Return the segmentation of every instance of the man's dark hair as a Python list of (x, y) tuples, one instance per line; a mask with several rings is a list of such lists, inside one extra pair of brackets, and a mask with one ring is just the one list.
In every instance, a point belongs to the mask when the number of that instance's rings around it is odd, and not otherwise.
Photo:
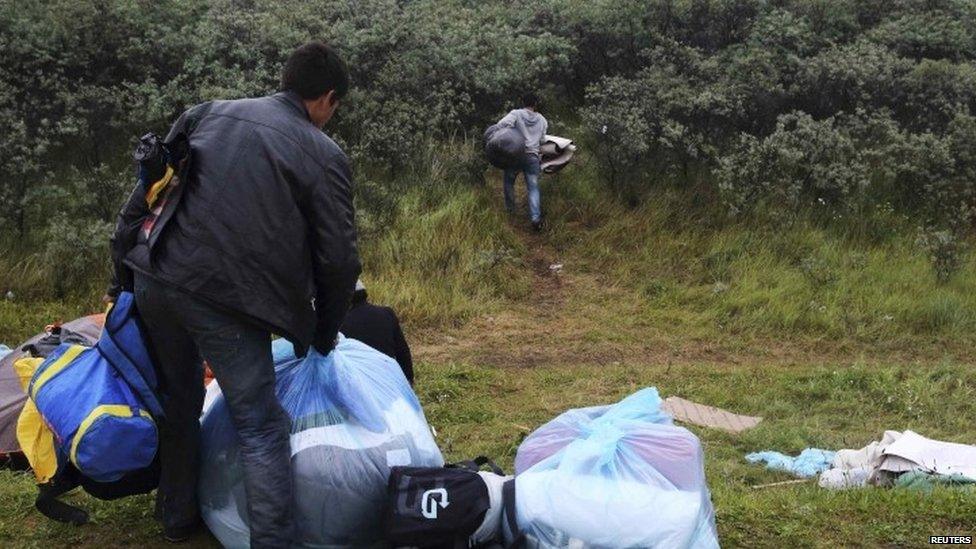
[(533, 92), (525, 92), (521, 98), (523, 107), (538, 108), (540, 102), (539, 98), (537, 94)]
[(331, 90), (335, 90), (335, 98), (343, 98), (349, 90), (349, 78), (347, 66), (341, 58), (331, 47), (320, 41), (313, 41), (298, 47), (289, 57), (285, 64), (281, 78), (281, 91), (293, 91), (304, 99), (310, 100), (315, 99)]

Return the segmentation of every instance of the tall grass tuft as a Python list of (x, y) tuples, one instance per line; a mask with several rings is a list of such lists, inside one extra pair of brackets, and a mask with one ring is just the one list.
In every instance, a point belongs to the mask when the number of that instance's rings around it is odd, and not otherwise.
[(530, 277), (523, 264), (524, 246), (495, 204), (489, 203), (484, 194), (471, 189), (450, 186), (431, 188), (418, 187), (408, 190), (400, 199), (395, 216), (387, 231), (361, 243), (364, 266), (363, 278), (375, 300), (394, 306), (408, 322), (428, 324), (458, 324), (473, 315), (490, 311), (504, 298), (514, 299), (527, 294)]
[(522, 297), (528, 292), (531, 277), (523, 263), (525, 247), (500, 208), (483, 190), (486, 164), (474, 139), (462, 136), (447, 141), (430, 141), (417, 152), (415, 160), (391, 181), (386, 173), (361, 183), (356, 203), (360, 216), (361, 251), (364, 267), (362, 276), (374, 300), (394, 306), (407, 321), (415, 325), (434, 326), (457, 325), (474, 315), (492, 310), (504, 300)]

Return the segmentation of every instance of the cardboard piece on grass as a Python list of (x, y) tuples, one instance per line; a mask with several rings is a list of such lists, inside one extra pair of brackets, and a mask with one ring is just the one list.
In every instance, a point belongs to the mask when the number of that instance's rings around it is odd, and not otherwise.
[(722, 409), (696, 403), (679, 397), (671, 396), (664, 400), (662, 408), (678, 421), (695, 425), (723, 430), (735, 434), (754, 427), (762, 421), (762, 417), (740, 415), (732, 413)]
[(920, 470), (942, 475), (958, 474), (976, 480), (976, 446), (929, 439), (909, 430), (884, 449), (880, 470), (898, 472)]

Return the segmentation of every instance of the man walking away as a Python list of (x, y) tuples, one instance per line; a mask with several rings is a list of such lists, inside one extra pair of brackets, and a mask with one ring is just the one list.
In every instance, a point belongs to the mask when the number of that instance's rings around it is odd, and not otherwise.
[(504, 196), (506, 208), (510, 214), (514, 214), (516, 209), (514, 187), (517, 176), (520, 171), (524, 174), (527, 192), (531, 223), (535, 232), (542, 229), (541, 203), (539, 185), (539, 180), (541, 173), (541, 163), (540, 148), (548, 129), (547, 119), (538, 112), (540, 102), (536, 94), (529, 92), (522, 97), (523, 108), (513, 110), (500, 120), (499, 124), (515, 127), (522, 133), (525, 141), (525, 155), (524, 164), (519, 168), (504, 170)]
[(395, 359), (409, 382), (413, 386), (414, 376), (411, 352), (406, 341), (396, 314), (391, 308), (370, 304), (365, 286), (361, 281), (357, 281), (351, 307), (344, 320), (341, 331), (345, 336), (358, 340)]
[[(124, 264), (134, 272), (134, 290), (140, 315), (147, 326), (161, 380), (166, 417), (160, 428), (161, 477), (156, 500), (167, 540), (178, 541), (189, 537), (199, 524), (197, 488), (201, 407), (204, 399), (202, 360), (207, 360), (223, 392), (240, 441), (252, 547), (287, 547), (293, 538), (292, 493), (289, 440), (290, 419), (276, 398), (270, 333), (278, 333), (293, 342), (300, 357), (311, 344), (322, 354), (331, 351), (361, 268), (356, 245), (350, 167), (345, 153), (320, 130), (329, 121), (349, 87), (346, 66), (336, 53), (322, 42), (312, 42), (294, 50), (283, 69), (281, 92), (267, 97), (213, 102), (190, 110), (176, 122), (167, 141), (187, 130), (187, 120), (195, 120), (189, 137), (192, 165), (172, 216), (161, 214), (152, 230), (159, 238), (143, 238), (125, 255)], [(137, 189), (120, 215), (144, 200)]]

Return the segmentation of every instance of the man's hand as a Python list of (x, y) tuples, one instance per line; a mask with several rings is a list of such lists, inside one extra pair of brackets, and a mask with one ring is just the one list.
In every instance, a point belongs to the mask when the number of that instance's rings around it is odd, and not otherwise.
[(330, 339), (326, 338), (318, 339), (318, 338), (313, 342), (312, 347), (320, 354), (324, 356), (329, 354), (336, 346), (338, 341), (338, 337), (337, 336)]

